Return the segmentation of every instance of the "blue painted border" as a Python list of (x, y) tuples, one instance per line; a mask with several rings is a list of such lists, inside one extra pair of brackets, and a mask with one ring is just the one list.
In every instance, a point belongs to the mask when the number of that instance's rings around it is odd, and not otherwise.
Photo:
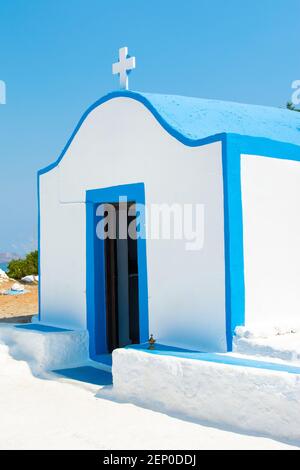
[(243, 229), (242, 195), (241, 180), (241, 155), (246, 154), (255, 158), (256, 155), (268, 158), (275, 158), (296, 161), (300, 161), (300, 148), (292, 144), (277, 142), (269, 139), (244, 136), (233, 134), (227, 134), (223, 154), (224, 205), (225, 243), (226, 279), (226, 311), (227, 339), (228, 351), (232, 350), (232, 340), (236, 326), (245, 325), (245, 295), (244, 272)]
[(41, 299), (41, 271), (40, 267), (41, 265), (40, 261), (41, 249), (41, 245), (40, 238), (41, 240), (40, 233), (41, 230), (40, 225), (40, 176), (38, 172), (37, 177), (37, 199), (38, 219), (38, 228), (37, 226), (38, 234), (38, 277), (39, 275), (38, 282), (38, 321), (41, 321), (41, 304), (42, 306)]
[[(86, 277), (87, 327), (89, 332), (90, 344), (90, 354), (91, 358), (97, 360), (98, 354), (108, 353), (106, 335), (106, 295), (104, 241), (97, 238), (96, 233), (96, 207), (102, 203), (114, 203), (119, 202), (119, 197), (127, 197), (127, 201), (135, 201), (136, 203), (145, 205), (145, 189), (143, 183), (136, 183), (86, 191)], [(140, 342), (142, 343), (148, 340), (149, 336), (148, 317), (148, 294), (147, 271), (146, 242), (145, 238), (137, 238), (139, 285), (139, 326)], [(145, 221), (143, 218), (139, 230), (143, 233), (145, 225)]]
[(144, 96), (136, 92), (128, 91), (115, 91), (106, 95), (90, 106), (80, 119), (71, 136), (57, 160), (43, 169), (39, 170), (38, 174), (41, 175), (50, 171), (60, 163), (82, 125), (91, 112), (101, 105), (108, 101), (116, 98), (125, 97), (130, 98), (143, 104), (153, 115), (164, 129), (171, 135), (179, 141), (188, 146), (194, 147), (214, 142), (219, 141), (227, 134), (223, 133), (200, 139), (195, 139), (189, 138), (183, 135), (176, 129), (169, 124), (160, 114), (148, 99)]
[[(146, 97), (136, 92), (126, 91), (117, 91), (108, 94), (97, 101), (84, 113), (59, 157), (55, 162), (38, 172), (38, 193), (39, 191), (39, 177), (56, 167), (60, 163), (84, 121), (93, 110), (109, 100), (121, 97), (131, 98), (145, 105), (165, 130), (172, 136), (185, 145), (193, 147), (201, 146), (216, 142), (222, 142), (223, 183), (224, 191), (224, 233), (225, 255), (226, 328), (227, 350), (232, 350), (232, 340), (235, 327), (245, 323), (245, 298), (244, 275), (243, 240), (242, 196), (241, 191), (240, 158), (241, 153), (266, 156), (264, 157), (287, 159), (300, 162), (299, 149), (296, 145), (278, 142), (268, 139), (251, 137), (235, 134), (222, 133), (200, 139), (192, 139), (183, 135), (166, 121)], [(41, 255), (40, 248), (40, 206), (38, 202), (38, 232), (39, 260)], [(39, 317), (41, 320), (41, 272), (39, 268), (40, 281), (39, 286)], [(91, 215), (87, 206), (87, 217), (91, 217)], [(92, 263), (90, 268), (94, 269)]]
[(37, 323), (30, 323), (26, 324), (18, 324), (13, 326), (18, 329), (31, 330), (36, 332), (45, 333), (63, 333), (72, 331), (72, 330), (64, 328), (47, 325), (45, 325)]
[(200, 361), (216, 363), (220, 364), (267, 370), (296, 374), (300, 374), (300, 367), (296, 365), (285, 364), (254, 359), (249, 359), (245, 357), (236, 357), (228, 354), (212, 353), (205, 353), (197, 351), (192, 351), (168, 346), (160, 344), (156, 344), (154, 350), (149, 350), (148, 344), (132, 345), (126, 347), (126, 349), (131, 349), (154, 355), (169, 356)]

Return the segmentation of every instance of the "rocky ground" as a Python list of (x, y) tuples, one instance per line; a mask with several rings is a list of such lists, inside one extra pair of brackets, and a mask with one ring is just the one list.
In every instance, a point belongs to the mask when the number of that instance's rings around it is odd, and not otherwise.
[[(0, 322), (5, 321), (10, 321), (26, 322), (31, 320), (32, 315), (38, 312), (38, 285), (27, 285), (23, 284), (27, 292), (24, 294), (12, 296), (10, 295), (0, 295)], [(1, 281), (0, 286), (0, 292), (10, 289), (11, 287), (16, 281), (12, 280)]]

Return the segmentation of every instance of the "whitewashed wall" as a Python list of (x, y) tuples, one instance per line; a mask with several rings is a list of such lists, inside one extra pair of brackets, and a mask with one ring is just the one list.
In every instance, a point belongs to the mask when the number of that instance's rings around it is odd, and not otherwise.
[(118, 98), (107, 102), (93, 111), (85, 121), (58, 167), (41, 178), (41, 222), (42, 320), (77, 327), (84, 327), (86, 323), (85, 296), (85, 190), (103, 188), (116, 185), (145, 182), (146, 203), (201, 203), (205, 205), (205, 241), (203, 250), (187, 252), (183, 241), (147, 240), (148, 283), (150, 331), (163, 343), (209, 350), (225, 350), (225, 299), (223, 197), (221, 143), (192, 148), (184, 145), (168, 134), (142, 104), (127, 98)]
[(86, 328), (86, 308), (85, 285), (86, 271), (85, 244), (85, 203), (77, 203), (61, 204), (59, 200), (58, 179), (58, 167), (40, 177), (40, 225), (41, 235), (40, 239), (41, 263), (41, 320), (51, 324), (75, 328)]
[(270, 325), (281, 324), (300, 325), (300, 163), (292, 161), (249, 155), (241, 155), (241, 162), (244, 245), (246, 312), (246, 325), (258, 326), (266, 324)]

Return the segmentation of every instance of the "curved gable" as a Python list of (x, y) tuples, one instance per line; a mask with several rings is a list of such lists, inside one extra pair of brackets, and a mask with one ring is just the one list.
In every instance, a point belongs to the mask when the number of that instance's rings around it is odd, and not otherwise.
[[(236, 134), (254, 137), (261, 137), (281, 142), (300, 145), (300, 114), (284, 109), (204, 99), (167, 95), (140, 93), (128, 91), (116, 91), (106, 95), (91, 105), (83, 115), (59, 157), (54, 163), (39, 171), (39, 174), (46, 173), (59, 164), (84, 122), (93, 110), (110, 100), (122, 97), (133, 99), (143, 104), (152, 114), (164, 129), (175, 138), (186, 145), (195, 146), (220, 139), (222, 134)], [(216, 138), (210, 140), (211, 135)]]

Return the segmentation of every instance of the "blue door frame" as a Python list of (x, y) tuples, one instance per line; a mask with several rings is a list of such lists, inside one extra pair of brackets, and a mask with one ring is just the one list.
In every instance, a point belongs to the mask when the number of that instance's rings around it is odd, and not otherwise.
[[(96, 216), (96, 209), (99, 204), (108, 203), (118, 203), (121, 197), (145, 206), (145, 191), (143, 183), (131, 184), (91, 190), (86, 191), (86, 288), (87, 310), (87, 326), (89, 333), (89, 340), (90, 358), (95, 359), (98, 354), (103, 354), (108, 353), (106, 331), (106, 284), (105, 265), (104, 240), (99, 239), (96, 234), (96, 225), (102, 219)], [(148, 298), (147, 275), (146, 245), (145, 230), (145, 216), (144, 212), (139, 214), (140, 221), (138, 229), (137, 249), (138, 251), (138, 267), (139, 279), (138, 283), (139, 305), (139, 325), (140, 343), (146, 342), (149, 336), (148, 317)]]

